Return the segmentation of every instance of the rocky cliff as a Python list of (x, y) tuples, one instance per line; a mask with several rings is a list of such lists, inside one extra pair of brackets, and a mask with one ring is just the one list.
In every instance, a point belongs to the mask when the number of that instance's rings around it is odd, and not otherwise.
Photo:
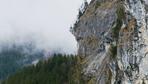
[(77, 41), (79, 46), (78, 53), (78, 54), (80, 58), (80, 63), (82, 66), (82, 72), (83, 78), (86, 82), (86, 84), (148, 84), (148, 25), (148, 5), (147, 0), (92, 0), (88, 6), (87, 6), (74, 25), (72, 32), (76, 38)]

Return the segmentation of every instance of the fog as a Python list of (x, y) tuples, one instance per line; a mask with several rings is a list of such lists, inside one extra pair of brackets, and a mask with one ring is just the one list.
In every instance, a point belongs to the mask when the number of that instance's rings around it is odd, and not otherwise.
[(59, 51), (63, 53), (72, 54), (70, 53), (75, 54), (77, 50), (77, 44), (74, 37), (69, 31), (70, 26), (75, 22), (78, 11), (78, 9), (82, 3), (84, 1), (82, 0), (0, 0), (0, 44), (10, 43), (9, 44), (15, 43), (19, 44), (20, 43), (22, 44), (26, 42), (33, 42), (36, 46), (38, 48), (46, 50), (50, 52), (57, 51)]

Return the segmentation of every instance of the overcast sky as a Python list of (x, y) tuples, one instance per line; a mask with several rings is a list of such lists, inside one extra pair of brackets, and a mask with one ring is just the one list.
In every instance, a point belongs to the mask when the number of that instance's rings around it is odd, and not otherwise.
[(7, 43), (28, 41), (32, 40), (32, 41), (36, 42), (37, 46), (51, 51), (57, 50), (57, 49), (67, 53), (75, 53), (77, 49), (77, 44), (74, 37), (73, 36), (69, 31), (70, 26), (73, 24), (76, 19), (76, 16), (78, 12), (78, 8), (79, 8), (83, 1), (84, 0), (0, 0), (0, 42), (3, 43)]

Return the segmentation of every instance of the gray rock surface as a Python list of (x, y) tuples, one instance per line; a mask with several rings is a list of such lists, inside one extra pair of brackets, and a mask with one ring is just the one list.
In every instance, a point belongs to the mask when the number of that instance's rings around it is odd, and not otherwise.
[(148, 84), (148, 27), (147, 29), (148, 23), (148, 1), (146, 0), (92, 0), (82, 16), (80, 17), (74, 26), (72, 32), (76, 38), (77, 41), (79, 46), (78, 53), (81, 59), (82, 71), (83, 77), (86, 82), (87, 80), (87, 84)]

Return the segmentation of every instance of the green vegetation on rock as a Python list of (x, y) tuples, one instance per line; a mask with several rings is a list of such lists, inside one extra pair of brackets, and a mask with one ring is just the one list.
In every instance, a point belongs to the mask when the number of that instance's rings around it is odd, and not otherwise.
[(120, 30), (123, 24), (123, 21), (125, 17), (125, 13), (123, 12), (125, 11), (123, 6), (121, 4), (117, 6), (116, 14), (117, 14), (116, 26), (112, 28), (113, 37), (117, 40), (119, 35)]
[(111, 50), (111, 56), (114, 60), (116, 58), (117, 54), (117, 46), (116, 46), (112, 44), (111, 47), (110, 52)]
[(97, 9), (100, 5), (101, 7), (101, 4), (98, 0), (95, 5), (95, 9)]

